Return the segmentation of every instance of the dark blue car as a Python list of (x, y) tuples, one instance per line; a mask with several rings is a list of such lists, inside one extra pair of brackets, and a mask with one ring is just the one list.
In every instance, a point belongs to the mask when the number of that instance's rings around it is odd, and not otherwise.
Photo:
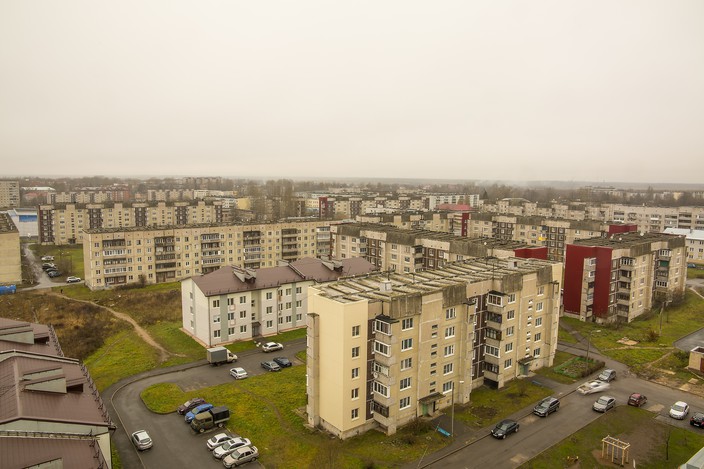
[(197, 414), (204, 412), (212, 408), (214, 406), (213, 405), (209, 403), (199, 405), (185, 415), (185, 421), (186, 423), (190, 423), (194, 418)]

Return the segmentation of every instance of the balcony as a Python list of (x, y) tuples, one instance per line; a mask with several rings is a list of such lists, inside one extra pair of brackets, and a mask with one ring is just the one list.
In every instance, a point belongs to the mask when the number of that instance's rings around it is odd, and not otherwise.
[(488, 303), (487, 306), (487, 310), (492, 313), (496, 314), (500, 314), (499, 315), (503, 313), (505, 308), (504, 306), (497, 305)]
[(397, 363), (398, 361), (396, 357), (392, 355), (393, 356), (388, 356), (388, 357), (380, 353), (376, 352), (375, 354), (374, 352), (374, 360), (382, 366), (391, 367)]
[(484, 354), (484, 359), (485, 363), (486, 363), (499, 366), (500, 364), (501, 359), (492, 355), (486, 354)]

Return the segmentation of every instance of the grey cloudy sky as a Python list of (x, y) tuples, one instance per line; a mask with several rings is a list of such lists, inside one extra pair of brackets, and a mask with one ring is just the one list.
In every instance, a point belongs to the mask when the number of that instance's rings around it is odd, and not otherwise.
[(572, 180), (700, 183), (704, 170), (704, 1), (623, 0), (445, 1), (389, 0), (321, 1), (162, 0), (3, 0), (0, 4), (0, 154), (5, 175), (219, 175), (237, 177), (373, 177), (532, 180)]

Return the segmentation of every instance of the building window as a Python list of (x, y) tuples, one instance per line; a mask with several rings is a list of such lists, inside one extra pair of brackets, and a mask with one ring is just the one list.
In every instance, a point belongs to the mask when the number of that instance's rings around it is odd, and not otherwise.
[(360, 349), (361, 348), (357, 346), (352, 348), (352, 358), (354, 358), (359, 357)]
[(454, 345), (449, 345), (444, 347), (444, 355), (445, 357), (449, 356), (454, 355)]
[(506, 332), (506, 336), (513, 336), (514, 332), (514, 326), (509, 326), (511, 327), (507, 327)]
[(296, 292), (297, 294), (301, 294), (302, 292), (302, 287), (296, 287)]
[(239, 316), (242, 319), (246, 318), (246, 311), (240, 311)]
[(512, 359), (509, 358), (504, 361), (504, 368), (506, 369), (511, 367), (512, 365)]
[(410, 388), (411, 386), (411, 379), (412, 378), (408, 377), (400, 380), (400, 390), (404, 390)]
[(213, 317), (213, 323), (220, 323), (221, 321), (221, 319), (220, 315), (217, 315)]
[(410, 369), (412, 366), (412, 358), (406, 358), (402, 360), (401, 359), (400, 368), (402, 371), (405, 370)]
[(389, 353), (390, 348), (388, 345), (378, 341), (375, 341), (374, 345), (374, 349), (375, 353), (379, 353), (385, 356), (390, 356)]
[(451, 338), (455, 336), (455, 328), (454, 326), (450, 326), (445, 329), (445, 338)]
[(536, 342), (541, 340), (541, 333), (536, 333), (534, 337), (534, 339)]
[(352, 374), (352, 379), (358, 378), (359, 376), (359, 368), (357, 367), (355, 368), (353, 368), (352, 371), (351, 376)]
[(541, 317), (539, 317), (535, 319), (535, 327), (538, 327), (542, 325), (542, 322), (543, 318)]
[(443, 366), (443, 374), (447, 375), (453, 372), (453, 363), (448, 363)]
[(506, 316), (507, 318), (507, 320), (511, 320), (515, 318), (515, 311), (513, 310), (509, 310), (511, 311), (508, 311)]
[(247, 331), (247, 325), (241, 325), (240, 328), (240, 333), (246, 333)]
[(273, 322), (272, 320), (268, 320), (266, 323), (266, 327), (269, 328), (273, 327)]
[(227, 298), (227, 304), (230, 306), (234, 305), (234, 298)]
[(233, 335), (235, 332), (235, 328), (233, 327), (229, 327), (228, 330), (228, 335)]
[(391, 326), (389, 323), (382, 321), (376, 320), (375, 323), (375, 332), (379, 332), (386, 335), (391, 335)]
[(248, 301), (247, 300), (246, 296), (240, 296), (239, 298), (239, 302), (240, 304), (244, 304)]
[(443, 394), (450, 392), (453, 390), (453, 383), (454, 382), (451, 381), (443, 383), (443, 391), (442, 389)]
[(539, 312), (543, 310), (543, 302), (538, 302), (536, 305), (536, 312)]
[(540, 348), (536, 348), (535, 350), (534, 348), (533, 355), (535, 357), (539, 357), (540, 355)]
[(271, 306), (267, 306), (266, 309), (266, 314), (271, 314), (273, 311), (273, 307)]
[(454, 319), (456, 316), (456, 312), (454, 307), (446, 309), (446, 320)]
[(411, 398), (409, 397), (405, 397), (399, 400), (399, 409), (404, 409), (410, 407)]
[(502, 306), (502, 297), (501, 295), (493, 294), (488, 294), (487, 298), (487, 302), (488, 304), (498, 306)]
[(355, 388), (351, 390), (351, 399), (358, 399), (359, 397), (359, 388)]
[(402, 330), (406, 330), (414, 328), (413, 327), (413, 318), (407, 318), (402, 320)]
[(389, 397), (389, 388), (386, 386), (374, 380), (373, 385), (373, 391), (378, 394), (379, 394), (384, 397)]
[(266, 294), (266, 298), (267, 300), (271, 300), (273, 296), (273, 293), (271, 292), (267, 292)]
[(355, 337), (356, 337), (360, 335), (360, 326), (358, 325), (352, 327), (352, 336)]
[(499, 357), (499, 349), (496, 347), (486, 344), (485, 345), (485, 354), (496, 357)]
[(413, 339), (411, 338), (406, 338), (408, 339), (403, 339), (401, 345), (401, 350), (403, 351), (411, 349), (413, 344)]
[(220, 305), (220, 300), (218, 299), (212, 301), (212, 307), (215, 308), (219, 307)]
[(508, 295), (508, 303), (515, 303), (516, 301), (516, 294), (514, 293), (512, 293)]
[(512, 343), (507, 343), (505, 346), (505, 352), (511, 352), (513, 349), (513, 343), (511, 342)]
[(359, 409), (357, 408), (351, 410), (351, 419), (354, 420), (358, 418), (359, 416)]
[(213, 331), (213, 337), (215, 338), (219, 338), (221, 336), (221, 332), (220, 330), (217, 330)]
[(545, 287), (544, 286), (540, 286), (539, 288), (538, 286), (538, 295), (544, 295), (544, 291)]

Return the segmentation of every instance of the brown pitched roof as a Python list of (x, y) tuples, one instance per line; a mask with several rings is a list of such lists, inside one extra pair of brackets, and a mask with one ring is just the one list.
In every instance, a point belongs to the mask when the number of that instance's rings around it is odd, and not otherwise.
[(24, 438), (0, 436), (0, 466), (4, 469), (20, 469), (56, 460), (62, 460), (64, 468), (78, 468), (95, 469), (107, 467), (102, 456), (98, 456), (98, 446), (93, 444), (93, 439), (37, 438)]
[(53, 356), (63, 356), (58, 340), (51, 327), (46, 325), (14, 320), (0, 317), (0, 351), (13, 350), (18, 350)]

